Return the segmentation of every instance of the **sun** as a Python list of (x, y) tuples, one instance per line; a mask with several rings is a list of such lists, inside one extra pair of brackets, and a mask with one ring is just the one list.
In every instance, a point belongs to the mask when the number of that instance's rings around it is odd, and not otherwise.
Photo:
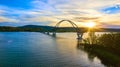
[(96, 26), (96, 23), (94, 22), (87, 22), (86, 24), (85, 22), (85, 27), (87, 27), (92, 28)]

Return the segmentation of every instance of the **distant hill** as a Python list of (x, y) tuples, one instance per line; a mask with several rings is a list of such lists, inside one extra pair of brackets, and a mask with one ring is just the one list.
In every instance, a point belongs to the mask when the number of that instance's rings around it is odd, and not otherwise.
[(46, 26), (34, 25), (27, 25), (23, 26), (19, 26), (19, 28), (38, 28), (49, 29), (53, 29), (55, 27), (50, 26)]

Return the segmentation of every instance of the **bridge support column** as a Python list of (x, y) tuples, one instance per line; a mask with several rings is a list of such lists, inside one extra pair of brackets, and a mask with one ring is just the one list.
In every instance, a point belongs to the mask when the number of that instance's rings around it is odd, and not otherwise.
[(56, 36), (56, 32), (52, 32), (54, 33), (51, 35)]
[(82, 39), (83, 33), (81, 33), (77, 32), (78, 39), (77, 37), (78, 42), (78, 46), (81, 45), (82, 45)]
[(82, 34), (81, 33), (77, 33), (78, 39), (77, 37), (78, 40), (82, 40)]
[(46, 33), (44, 32), (40, 32), (44, 34)]
[(47, 32), (47, 35), (49, 35), (49, 32)]

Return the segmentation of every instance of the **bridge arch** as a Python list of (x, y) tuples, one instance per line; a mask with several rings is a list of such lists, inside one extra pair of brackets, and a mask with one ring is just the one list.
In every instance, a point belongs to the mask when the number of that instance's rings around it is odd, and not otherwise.
[(81, 32), (78, 26), (73, 22), (69, 20), (63, 20), (59, 21), (55, 26), (55, 28), (53, 34), (55, 37), (56, 35), (56, 31), (60, 24), (65, 21), (69, 22), (73, 27), (77, 33), (78, 39), (81, 39), (83, 35), (83, 32)]

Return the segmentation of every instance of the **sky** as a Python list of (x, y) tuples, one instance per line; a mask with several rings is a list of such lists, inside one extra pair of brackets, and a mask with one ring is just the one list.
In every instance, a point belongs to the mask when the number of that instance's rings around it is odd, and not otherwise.
[[(65, 20), (64, 19), (73, 21), (75, 23), (80, 27), (84, 26), (83, 24), (87, 22), (95, 22), (97, 25), (97, 27), (107, 27), (116, 28), (120, 28), (120, 0), (0, 0), (0, 26), (4, 25), (9, 26), (17, 26), (28, 25), (32, 24), (35, 25), (46, 25), (53, 26), (61, 20)], [(67, 25), (64, 21), (63, 26), (67, 26)]]

